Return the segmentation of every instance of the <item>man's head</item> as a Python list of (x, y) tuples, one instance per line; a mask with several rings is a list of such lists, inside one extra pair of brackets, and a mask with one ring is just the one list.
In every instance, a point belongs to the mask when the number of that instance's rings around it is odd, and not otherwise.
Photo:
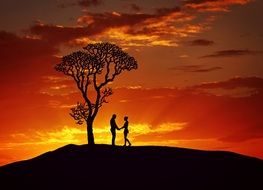
[(124, 119), (126, 122), (128, 120), (128, 116), (125, 116)]
[(116, 114), (113, 114), (112, 117), (114, 120), (116, 118)]

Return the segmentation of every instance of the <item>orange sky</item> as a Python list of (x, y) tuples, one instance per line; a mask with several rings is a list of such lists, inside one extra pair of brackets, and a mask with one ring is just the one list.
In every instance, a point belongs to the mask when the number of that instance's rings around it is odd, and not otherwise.
[[(109, 119), (113, 113), (117, 113), (117, 123), (121, 126), (123, 122), (123, 116), (128, 115), (130, 119), (130, 139), (134, 145), (164, 145), (215, 150), (226, 150), (263, 158), (263, 122), (262, 118), (263, 108), (263, 67), (262, 63), (263, 53), (263, 27), (261, 23), (263, 2), (258, 0), (147, 0), (143, 1), (101, 0), (51, 0), (39, 1), (27, 0), (23, 1), (3, 0), (0, 5), (0, 85), (1, 89), (0, 98), (0, 165), (23, 159), (27, 159), (42, 153), (70, 143), (82, 144), (86, 142), (85, 126), (78, 126), (69, 115), (69, 111), (81, 98), (73, 82), (54, 70), (54, 65), (60, 62), (60, 57), (83, 47), (88, 43), (104, 41), (115, 43), (137, 59), (139, 66), (138, 70), (124, 73), (111, 84), (115, 93), (104, 106), (96, 119), (94, 127), (96, 143), (110, 144)], [(118, 132), (117, 144), (122, 145), (122, 132)]]

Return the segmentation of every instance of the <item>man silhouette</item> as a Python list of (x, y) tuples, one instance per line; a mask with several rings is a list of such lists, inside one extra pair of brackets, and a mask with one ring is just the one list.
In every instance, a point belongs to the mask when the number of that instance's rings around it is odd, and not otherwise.
[(113, 114), (111, 120), (110, 119), (111, 130), (110, 128), (112, 135), (112, 145), (115, 146), (116, 131), (116, 129), (120, 130), (119, 129), (117, 125), (115, 120), (116, 118), (116, 114)]

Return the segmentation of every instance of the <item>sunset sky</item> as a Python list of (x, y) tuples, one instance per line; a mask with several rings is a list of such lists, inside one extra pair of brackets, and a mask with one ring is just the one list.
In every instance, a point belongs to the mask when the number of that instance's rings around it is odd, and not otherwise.
[[(94, 130), (96, 143), (110, 144), (109, 121), (113, 113), (117, 113), (117, 123), (122, 127), (124, 115), (128, 115), (130, 123), (130, 139), (133, 145), (158, 145), (184, 147), (197, 149), (234, 151), (243, 154), (263, 158), (263, 27), (262, 23), (263, 13), (263, 0), (257, 0), (61, 0), (0, 0), (0, 161), (0, 165), (23, 159), (27, 159), (70, 143), (79, 144), (86, 143), (86, 127), (77, 125), (69, 114), (70, 109), (79, 101), (83, 102), (72, 80), (54, 70), (54, 66), (61, 61), (61, 57), (82, 48), (89, 43), (102, 42), (115, 43), (138, 60), (139, 69), (121, 74), (111, 85), (115, 94), (108, 99), (109, 103), (103, 106), (95, 121)], [(123, 135), (121, 130), (117, 135), (117, 145), (123, 145)]]

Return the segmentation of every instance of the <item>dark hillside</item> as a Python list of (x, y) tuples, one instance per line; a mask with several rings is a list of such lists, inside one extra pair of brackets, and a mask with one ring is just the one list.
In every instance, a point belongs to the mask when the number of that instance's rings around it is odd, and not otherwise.
[(93, 146), (85, 145), (68, 145), (54, 151), (48, 152), (30, 160), (22, 161), (0, 167), (0, 184), (8, 189), (103, 189), (129, 189), (133, 188), (140, 189), (240, 189), (263, 189), (263, 161), (258, 159), (229, 152), (219, 151), (207, 151), (179, 148), (150, 146), (132, 147), (113, 147), (109, 145), (97, 145)]

